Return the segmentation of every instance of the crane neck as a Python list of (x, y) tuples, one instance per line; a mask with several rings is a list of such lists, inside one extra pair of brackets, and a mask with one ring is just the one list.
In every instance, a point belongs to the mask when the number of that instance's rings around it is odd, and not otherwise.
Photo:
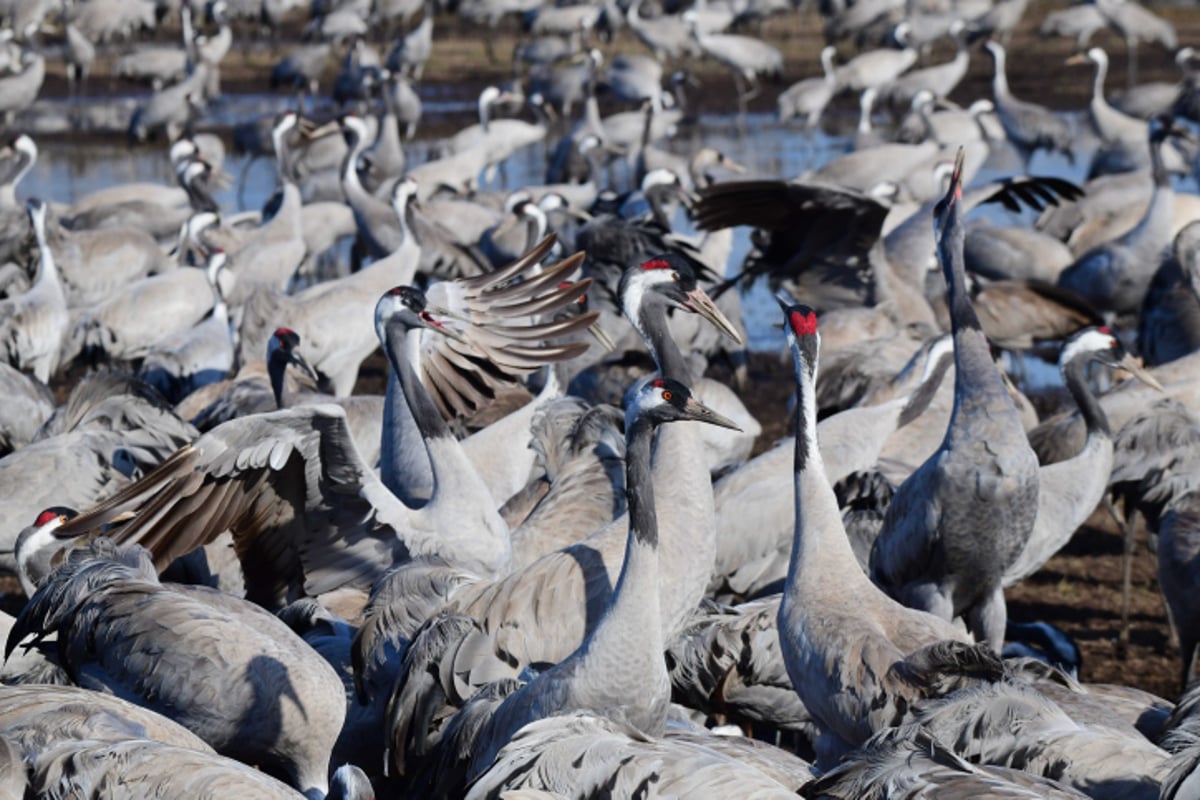
[(393, 321), (384, 326), (381, 337), (392, 370), (385, 400), (385, 416), (381, 444), (381, 479), (388, 489), (410, 507), (419, 507), (431, 498), (437, 483), (432, 454), (429, 445), (431, 438), (453, 437), (420, 381), (408, 349), (418, 341), (402, 323)]
[(1107, 104), (1104, 94), (1104, 89), (1108, 68), (1107, 60), (1100, 60), (1096, 62), (1096, 69), (1093, 86), (1093, 93), (1091, 101), (1094, 114), (1096, 108), (1105, 108)]
[(1060, 370), (1068, 390), (1079, 407), (1089, 434), (1100, 434), (1110, 438), (1111, 432), (1107, 416), (1100, 403), (1089, 387), (1086, 376), (1086, 364), (1088, 360), (1086, 356), (1082, 355), (1068, 361), (1061, 366)]
[(629, 534), (631, 543), (635, 540), (657, 550), (659, 537), (655, 507), (654, 488), (651, 473), (651, 452), (655, 426), (646, 418), (640, 417), (634, 420), (627, 435), (626, 460), (626, 492), (630, 526)]
[(47, 285), (54, 288), (62, 295), (63, 289), (53, 254), (49, 243), (45, 226), (41, 224), (34, 224), (35, 236), (39, 253), (39, 270), (35, 282), (35, 286)]
[(1004, 49), (998, 49), (993, 52), (994, 62), (993, 93), (997, 98), (1010, 96), (1010, 92), (1006, 74), (1006, 55)]
[(688, 386), (694, 385), (695, 381), (690, 365), (670, 333), (665, 307), (657, 303), (648, 306), (641, 304), (636, 311), (635, 327), (645, 343), (658, 367), (660, 375), (680, 382)]
[(799, 337), (792, 349), (796, 376), (794, 483), (795, 523), (792, 549), (784, 592), (795, 599), (830, 584), (855, 589), (869, 582), (855, 558), (843, 525), (835, 494), (827, 478), (817, 438), (816, 399), (815, 385), (818, 342), (815, 336)]

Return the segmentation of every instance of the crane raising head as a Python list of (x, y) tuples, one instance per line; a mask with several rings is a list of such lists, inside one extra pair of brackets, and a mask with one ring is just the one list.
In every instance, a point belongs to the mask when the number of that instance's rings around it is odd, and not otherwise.
[(694, 398), (691, 391), (683, 384), (669, 378), (658, 378), (646, 382), (635, 391), (626, 413), (626, 431), (631, 430), (637, 420), (645, 420), (655, 425), (667, 422), (691, 420), (739, 431), (741, 430), (734, 422), (704, 405)]
[(462, 343), (467, 343), (462, 334), (446, 325), (442, 319), (450, 316), (446, 310), (427, 305), (425, 293), (413, 286), (398, 286), (390, 290), (381, 297), (377, 304), (375, 312), (376, 329), (382, 332), (389, 324), (398, 323), (409, 329), (418, 328), (427, 328)]
[(626, 270), (622, 277), (618, 291), (625, 316), (641, 331), (643, 327), (643, 309), (652, 302), (662, 302), (671, 307), (698, 314), (739, 344), (743, 343), (742, 336), (699, 285), (695, 271), (687, 260), (677, 253), (667, 253), (652, 258)]
[(956, 228), (961, 228), (958, 206), (962, 199), (962, 175), (965, 150), (960, 147), (957, 152), (946, 195), (935, 207), (934, 212), (936, 229), (939, 241), (943, 239)]
[(784, 313), (784, 328), (798, 371), (802, 366), (814, 382), (820, 338), (816, 313), (811, 307), (796, 302), (790, 295), (782, 291), (776, 294), (776, 299)]

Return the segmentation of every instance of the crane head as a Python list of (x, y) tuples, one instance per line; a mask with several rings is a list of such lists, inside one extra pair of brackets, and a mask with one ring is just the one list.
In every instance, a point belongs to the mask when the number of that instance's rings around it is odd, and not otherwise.
[(646, 382), (634, 390), (634, 395), (626, 410), (626, 430), (631, 431), (637, 420), (643, 419), (655, 425), (667, 422), (690, 420), (735, 430), (741, 430), (734, 422), (701, 403), (694, 397), (690, 389), (678, 381), (667, 378), (657, 378)]
[(426, 328), (464, 344), (469, 344), (462, 334), (445, 324), (442, 319), (451, 316), (446, 310), (428, 305), (425, 295), (420, 289), (410, 286), (396, 286), (381, 297), (376, 306), (376, 326), (378, 331), (390, 324), (399, 323), (409, 329), (418, 328)]
[(708, 295), (699, 285), (695, 271), (687, 259), (677, 253), (669, 252), (649, 259), (626, 270), (622, 277), (618, 290), (622, 307), (627, 317), (638, 327), (643, 308), (648, 302), (658, 299), (671, 307), (698, 314), (739, 344), (743, 343), (740, 333)]

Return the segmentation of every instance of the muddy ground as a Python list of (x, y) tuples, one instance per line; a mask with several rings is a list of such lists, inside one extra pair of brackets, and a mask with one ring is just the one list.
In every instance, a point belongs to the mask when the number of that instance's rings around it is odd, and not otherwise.
[[(1179, 650), (1169, 637), (1165, 608), (1157, 587), (1154, 561), (1141, 531), (1133, 566), (1132, 626), (1127, 648), (1119, 646), (1122, 539), (1112, 518), (1101, 510), (1043, 570), (1009, 593), (1009, 616), (1020, 621), (1044, 620), (1058, 625), (1075, 637), (1083, 653), (1083, 680), (1131, 685), (1174, 699), (1178, 693)], [(1035, 30), (1047, 11), (1062, 4), (1033, 2), (1014, 40), (1009, 68), (1010, 84), (1015, 95), (1063, 110), (1085, 107), (1092, 78), (1091, 68), (1062, 66), (1074, 42), (1038, 38)], [(486, 60), (481, 32), (448, 17), (437, 21), (434, 55), (426, 69), (423, 85), (441, 99), (469, 99), (488, 83), (512, 78), (511, 68)], [(785, 81), (767, 88), (751, 104), (751, 110), (772, 111), (777, 93), (792, 81), (819, 73), (817, 54), (823, 44), (819, 19), (809, 10), (801, 14), (772, 20), (764, 26), (767, 39), (783, 49), (786, 58)], [(751, 409), (764, 424), (763, 447), (786, 433), (786, 399), (791, 390), (790, 365), (773, 354), (758, 354), (753, 358), (752, 389), (746, 396)], [(266, 92), (270, 66), (299, 39), (296, 25), (279, 42), (241, 39), (222, 67), (222, 83), (226, 92)], [(704, 85), (699, 111), (727, 111), (734, 107), (731, 79), (718, 65), (690, 64)], [(990, 94), (991, 60), (981, 51), (974, 54), (971, 73), (953, 97), (964, 102)], [(1140, 80), (1176, 80), (1178, 75), (1168, 52), (1146, 45), (1140, 55)], [(121, 54), (122, 45), (105, 48), (86, 94), (100, 97), (142, 91), (108, 81), (106, 63)], [(1125, 47), (1113, 33), (1103, 31), (1094, 40), (1113, 56), (1108, 86), (1113, 93), (1125, 87)], [(1178, 27), (1181, 45), (1200, 43), (1200, 9), (1161, 9)], [(45, 96), (60, 97), (67, 93), (60, 63), (49, 66)], [(508, 24), (493, 36), (497, 53), (509, 54), (518, 37), (516, 24)], [(367, 363), (361, 389), (380, 391), (382, 363)], [(622, 31), (608, 51), (640, 49), (630, 33)], [(838, 105), (847, 115), (854, 114), (855, 100), (847, 97)], [(948, 47), (941, 47), (929, 59), (937, 62), (951, 55)], [(442, 125), (461, 124), (460, 120), (441, 120)], [(331, 61), (329, 75), (335, 74), (337, 64)]]

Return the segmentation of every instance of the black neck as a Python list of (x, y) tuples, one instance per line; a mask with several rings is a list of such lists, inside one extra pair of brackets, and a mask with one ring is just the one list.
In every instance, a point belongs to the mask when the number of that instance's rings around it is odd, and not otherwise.
[(275, 349), (270, 354), (267, 364), (269, 377), (277, 408), (281, 409), (285, 407), (283, 398), (285, 375), (288, 362), (288, 355), (280, 349)]
[(452, 434), (419, 378), (408, 358), (405, 345), (410, 330), (401, 322), (393, 320), (386, 327), (387, 346), (386, 350), (389, 361), (403, 391), (406, 402), (418, 429), (425, 438), (444, 437), (452, 437)]
[(1095, 432), (1110, 436), (1111, 432), (1106, 414), (1087, 384), (1085, 369), (1087, 358), (1078, 357), (1069, 361), (1063, 368), (1064, 379), (1069, 391), (1079, 407), (1089, 433)]
[(636, 540), (656, 547), (658, 543), (658, 531), (654, 500), (654, 493), (651, 472), (651, 449), (655, 427), (648, 419), (638, 418), (627, 435), (626, 458), (626, 493), (631, 533)]
[(647, 313), (644, 306), (639, 312), (639, 322), (638, 329), (658, 367), (661, 376), (675, 380), (690, 387), (695, 382), (689, 365), (670, 333), (665, 310), (656, 306)]

